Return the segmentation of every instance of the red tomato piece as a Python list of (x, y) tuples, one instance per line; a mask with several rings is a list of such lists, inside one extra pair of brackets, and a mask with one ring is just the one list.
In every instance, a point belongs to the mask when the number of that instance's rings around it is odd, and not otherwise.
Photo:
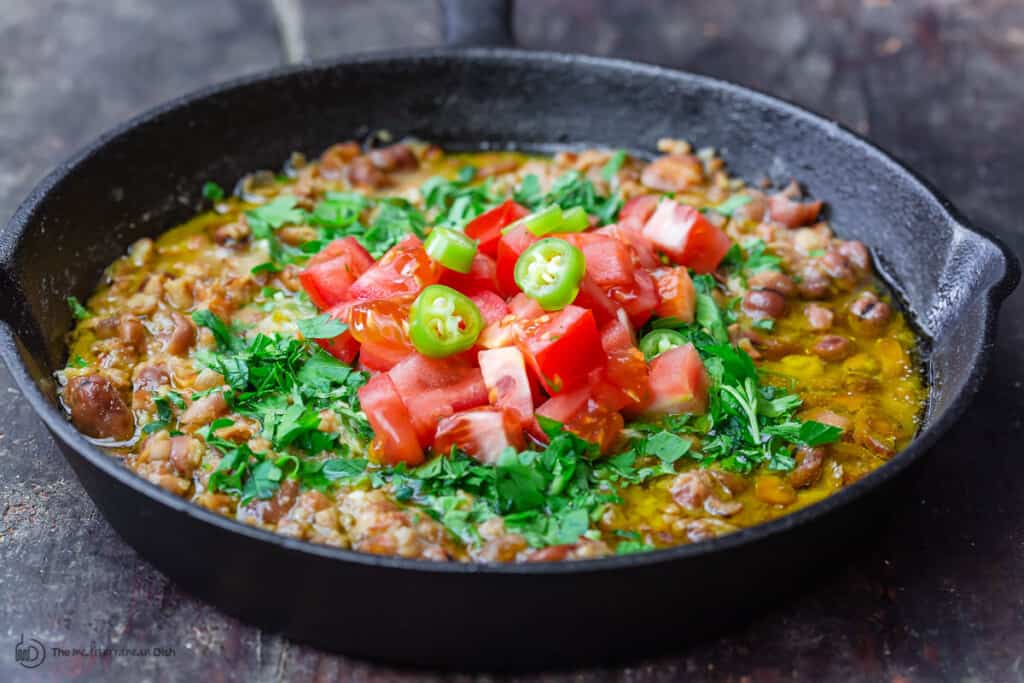
[(373, 259), (365, 249), (352, 237), (346, 237), (331, 242), (310, 259), (306, 267), (299, 275), (299, 279), (310, 298), (317, 307), (324, 310), (341, 301), (355, 280), (373, 265)]
[(655, 310), (655, 315), (662, 318), (676, 318), (687, 323), (693, 322), (696, 304), (696, 293), (695, 288), (687, 268), (680, 266), (669, 268), (661, 268), (651, 272), (657, 286), (660, 302)]
[(354, 282), (347, 292), (345, 300), (351, 302), (359, 302), (387, 298), (403, 294), (415, 295), (428, 285), (438, 283), (441, 267), (428, 256), (418, 237), (411, 235), (390, 249), (386, 254)]
[(635, 197), (626, 202), (619, 213), (619, 225), (623, 228), (639, 232), (651, 217), (661, 200), (661, 196), (654, 194), (648, 194)]
[(577, 306), (592, 310), (598, 325), (603, 325), (618, 318), (618, 314), (621, 309), (591, 277), (588, 273), (581, 281), (578, 295), (573, 303)]
[(434, 438), (434, 452), (446, 456), (454, 446), (484, 464), (495, 464), (504, 450), (510, 446), (519, 451), (525, 448), (524, 434), (518, 418), (514, 413), (499, 407), (487, 406), (463, 411), (442, 419), (437, 424), (437, 428)]
[(498, 292), (498, 285), (496, 265), (494, 259), (478, 252), (474, 257), (470, 272), (465, 274), (443, 268), (440, 280), (440, 284), (448, 286), (468, 296), (483, 291)]
[(480, 252), (492, 257), (496, 256), (502, 229), (517, 220), (529, 214), (528, 209), (511, 200), (507, 200), (502, 204), (487, 211), (471, 221), (465, 228), (465, 234), (474, 239), (478, 242)]
[(613, 238), (628, 246), (635, 267), (652, 269), (658, 267), (660, 263), (653, 244), (642, 234), (642, 226), (635, 228), (626, 227), (624, 223), (607, 225), (596, 230), (594, 234), (602, 234)]
[(552, 397), (537, 409), (537, 414), (562, 423), (567, 430), (587, 441), (598, 444), (601, 452), (608, 452), (617, 441), (624, 426), (624, 420), (620, 413), (605, 406), (594, 394), (592, 386), (586, 386)]
[(370, 342), (359, 345), (359, 361), (363, 369), (376, 372), (386, 372), (413, 353), (411, 349), (403, 349)]
[(525, 356), (550, 395), (585, 385), (590, 372), (605, 365), (605, 355), (592, 311), (571, 305), (559, 312), (543, 315), (520, 326), (520, 343)]
[(566, 240), (581, 249), (586, 263), (586, 273), (599, 285), (604, 288), (617, 285), (628, 285), (634, 280), (634, 264), (630, 249), (626, 244), (605, 234), (587, 233), (564, 235)]
[(622, 395), (612, 399), (618, 409), (635, 404), (642, 404), (647, 400), (650, 390), (649, 370), (642, 353), (636, 345), (631, 330), (623, 322), (615, 321), (605, 326), (601, 333), (602, 346), (607, 356), (607, 363), (604, 380)]
[(347, 364), (351, 364), (360, 350), (360, 344), (346, 331), (337, 337), (330, 339), (316, 339), (316, 343), (333, 356), (342, 362)]
[(389, 376), (385, 374), (380, 374), (373, 377), (358, 392), (360, 404), (375, 433), (371, 449), (372, 455), (381, 462), (388, 464), (403, 462), (413, 465), (420, 464), (424, 458), (423, 452), (411, 423), (409, 413)]
[(708, 273), (714, 271), (731, 246), (731, 240), (723, 231), (713, 225), (694, 207), (666, 199), (660, 203), (654, 213), (643, 228), (643, 234), (659, 249), (665, 253), (677, 264), (687, 266), (699, 273)]
[(526, 229), (523, 225), (519, 225), (501, 236), (497, 250), (497, 276), (500, 292), (508, 298), (520, 291), (519, 286), (515, 283), (514, 272), (516, 262), (521, 254), (533, 243), (539, 239)]
[(702, 413), (706, 411), (710, 380), (698, 353), (691, 343), (668, 350), (654, 358), (650, 364), (650, 379), (651, 393), (650, 402), (644, 406), (643, 412), (650, 414)]
[(659, 299), (657, 286), (649, 271), (639, 268), (635, 273), (634, 281), (630, 286), (609, 288), (608, 293), (613, 302), (621, 306), (625, 311), (634, 327), (639, 328), (650, 318), (659, 303)]
[(497, 294), (491, 291), (484, 290), (473, 294), (469, 297), (474, 303), (480, 311), (487, 325), (491, 325), (500, 321), (510, 314), (510, 309), (506, 302)]
[(484, 383), (487, 388), (490, 403), (513, 412), (519, 419), (521, 425), (528, 426), (533, 420), (533, 398), (524, 358), (520, 350), (516, 346), (483, 350), (479, 352), (478, 359)]
[(413, 427), (423, 448), (432, 444), (438, 420), (463, 410), (488, 404), (488, 393), (480, 371), (459, 358), (433, 359), (414, 353), (390, 369), (388, 373), (410, 413)]

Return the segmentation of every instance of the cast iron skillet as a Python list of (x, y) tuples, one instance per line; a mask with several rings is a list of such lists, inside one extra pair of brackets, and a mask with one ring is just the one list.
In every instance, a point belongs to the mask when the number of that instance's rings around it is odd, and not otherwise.
[[(242, 79), (175, 100), (116, 129), (55, 170), (27, 197), (0, 237), (0, 352), (24, 395), (48, 426), (95, 504), (124, 539), (185, 589), (236, 616), (300, 640), (345, 653), (419, 665), (496, 669), (605, 660), (667, 648), (749, 615), (758, 605), (788, 592), (884, 510), (892, 485), (958, 418), (981, 382), (994, 333), (997, 308), (1019, 278), (1018, 262), (991, 235), (972, 228), (921, 179), (869, 143), (832, 122), (773, 98), (720, 81), (642, 64), (567, 55), (463, 47), (349, 58)], [(766, 173), (780, 183), (797, 176), (814, 196), (828, 200), (838, 233), (866, 242), (924, 336), (931, 388), (927, 417), (917, 439), (889, 464), (822, 502), (773, 522), (708, 542), (645, 554), (575, 563), (488, 566), (432, 563), (366, 555), (288, 539), (243, 525), (183, 501), (131, 473), (76, 432), (59, 410), (52, 373), (65, 363), (64, 335), (72, 324), (64, 297), (88, 295), (105, 267), (138, 238), (157, 234), (194, 214), (203, 180), (229, 186), (246, 171), (276, 167), (295, 149), (315, 154), (330, 144), (378, 127), (447, 145), (551, 148), (588, 145), (624, 147), (649, 155), (658, 137), (678, 136), (719, 149), (733, 171), (752, 180)], [(471, 1), (446, 6), (449, 34), (455, 43), (509, 43), (507, 3)]]

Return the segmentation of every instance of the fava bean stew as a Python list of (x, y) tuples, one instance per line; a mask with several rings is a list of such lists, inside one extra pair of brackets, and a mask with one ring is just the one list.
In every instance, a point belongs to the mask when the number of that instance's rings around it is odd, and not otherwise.
[(867, 247), (834, 235), (820, 202), (804, 199), (799, 186), (753, 188), (728, 175), (721, 158), (677, 140), (662, 140), (652, 162), (615, 150), (563, 151), (550, 158), (503, 151), (455, 154), (415, 140), (386, 145), (336, 144), (312, 162), (295, 153), (280, 173), (258, 171), (240, 180), (231, 195), (212, 181), (202, 188), (206, 211), (154, 239), (142, 239), (107, 269), (99, 289), (85, 302), (68, 299), (78, 322), (69, 337), (69, 362), (58, 374), (63, 404), (76, 427), (141, 477), (212, 511), (291, 537), (369, 553), (466, 562), (558, 561), (601, 557), (694, 543), (770, 520), (825, 498), (891, 459), (914, 436), (926, 396), (912, 331), (874, 272)]

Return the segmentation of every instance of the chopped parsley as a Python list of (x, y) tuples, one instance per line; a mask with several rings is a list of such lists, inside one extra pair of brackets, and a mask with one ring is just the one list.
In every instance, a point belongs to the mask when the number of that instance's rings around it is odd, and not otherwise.
[(223, 188), (215, 182), (211, 181), (206, 181), (202, 187), (202, 196), (209, 201), (214, 202), (221, 201), (225, 195)]
[(66, 300), (73, 317), (78, 320), (84, 320), (92, 317), (92, 315), (84, 305), (74, 296), (68, 296)]

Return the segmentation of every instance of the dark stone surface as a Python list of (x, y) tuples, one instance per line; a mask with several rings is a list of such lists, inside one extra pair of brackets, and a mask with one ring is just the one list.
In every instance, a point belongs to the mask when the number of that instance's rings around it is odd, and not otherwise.
[[(1001, 235), (1019, 254), (1024, 252), (1022, 160), (1024, 156), (1024, 4), (1011, 0), (950, 3), (943, 0), (719, 0), (715, 2), (539, 0), (521, 3), (516, 16), (520, 40), (529, 47), (610, 54), (676, 66), (753, 85), (835, 117), (891, 150), (932, 180), (975, 222)], [(1024, 681), (1024, 511), (1022, 451), (1024, 396), (1024, 291), (1016, 292), (1005, 309), (991, 372), (976, 403), (931, 456), (877, 537), (856, 546), (846, 567), (830, 568), (800, 596), (714, 641), (681, 645), (678, 655), (615, 670), (593, 670), (566, 676), (575, 680)], [(0, 370), (0, 680), (388, 680), (408, 674), (321, 653), (234, 621), (180, 592), (112, 533), (76, 482), (45, 431)], [(432, 2), (298, 0), (128, 1), (7, 0), (0, 17), (0, 214), (6, 217), (41, 175), (75, 148), (119, 120), (186, 90), (279, 63), (297, 50), (317, 58), (363, 49), (437, 44), (437, 10)], [(16, 665), (13, 648), (23, 634), (50, 647), (173, 647), (174, 658), (117, 656), (55, 657), (33, 671)]]

